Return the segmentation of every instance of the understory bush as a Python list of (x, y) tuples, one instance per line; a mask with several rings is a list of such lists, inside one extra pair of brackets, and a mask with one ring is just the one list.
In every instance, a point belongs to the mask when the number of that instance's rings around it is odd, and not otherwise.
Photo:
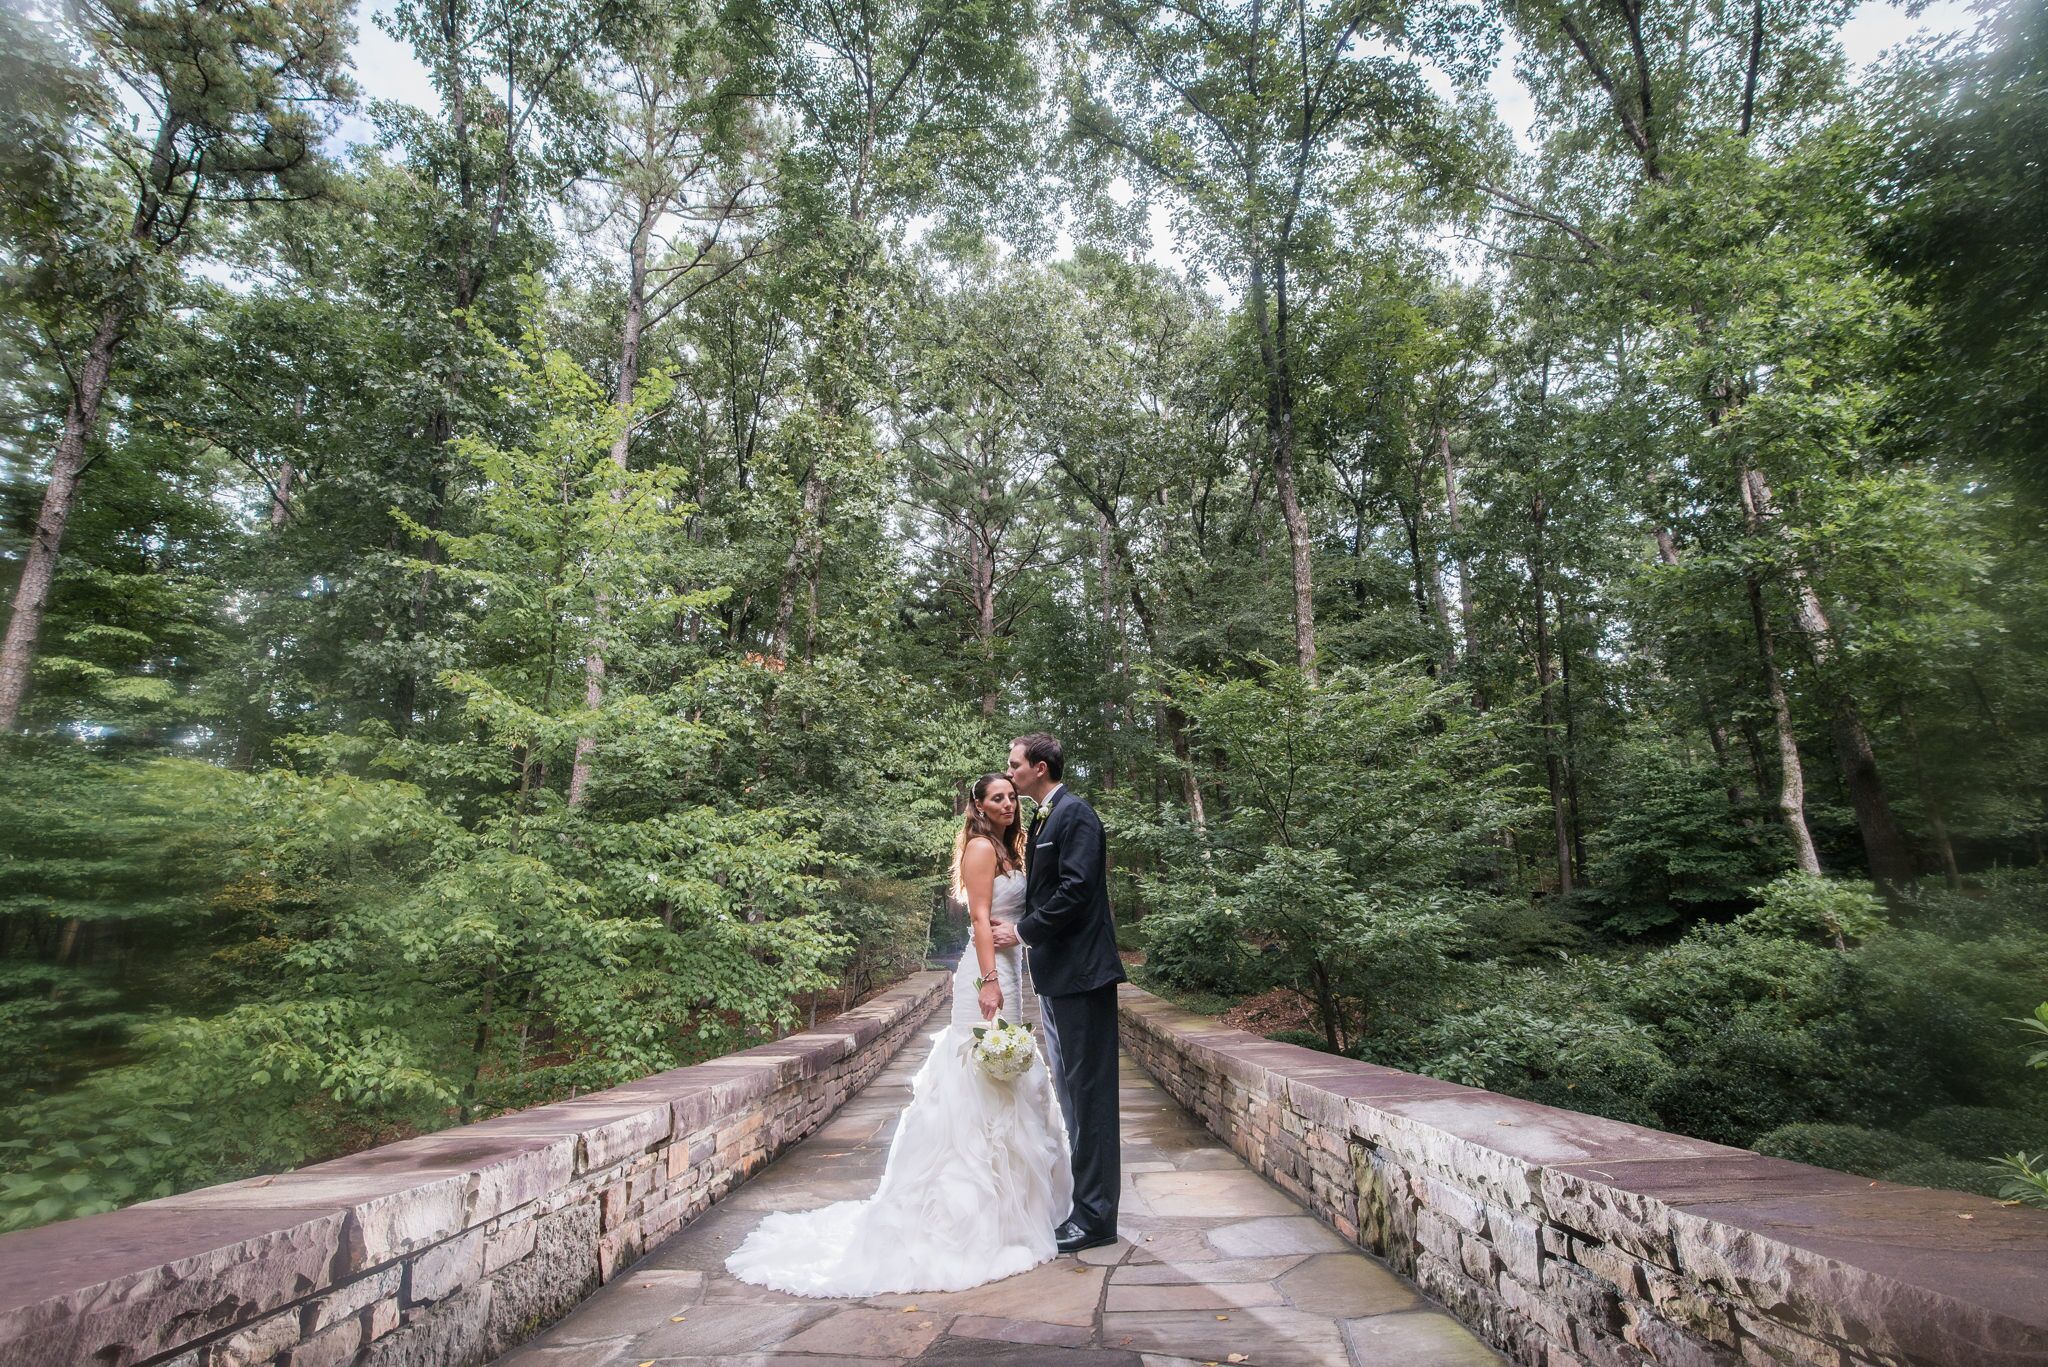
[(1229, 771), (1235, 799), (1226, 822), (1218, 812), (1202, 841), (1190, 845), (1186, 829), (1147, 834), (1168, 857), (1145, 879), (1147, 975), (1173, 988), (1215, 991), (1228, 984), (1293, 987), (1311, 1002), (1326, 1044), (1343, 1049), (1364, 1032), (1400, 1032), (1433, 1015), (1466, 966), (1453, 960), (1469, 918), (1490, 913), (1498, 899), (1472, 888), (1472, 875), (1487, 862), (1489, 837), (1525, 811), (1526, 795), (1511, 784), (1497, 754), (1500, 719), (1472, 710), (1460, 690), (1438, 685), (1419, 664), (1333, 670), (1320, 680), (1261, 659), (1244, 677), (1213, 677), (1190, 671), (1163, 671), (1156, 701), (1180, 708), (1205, 759)]
[[(1757, 908), (1727, 924), (1697, 924), (1666, 948), (1531, 958), (1510, 941), (1491, 964), (1478, 963), (1419, 1018), (1390, 1022), (1361, 1036), (1349, 1052), (1359, 1057), (1550, 1104), (1900, 1182), (2020, 1196), (2042, 1189), (2022, 1169), (1996, 1160), (2048, 1149), (2048, 1106), (2030, 1090), (2003, 1019), (2024, 1020), (2048, 953), (2039, 880), (2010, 879), (1972, 895), (1921, 890), (1887, 915), (1866, 884), (1819, 884), (1802, 876), (1765, 885)], [(1479, 958), (1490, 946), (1467, 943), (1460, 952)]]
[(1617, 747), (1608, 771), (1614, 784), (1602, 823), (1589, 842), (1589, 897), (1603, 909), (1603, 931), (1628, 938), (1693, 920), (1714, 909), (1746, 905), (1750, 888), (1784, 862), (1782, 828), (1759, 810), (1732, 810), (1725, 779), (1712, 768), (1688, 763), (1666, 742), (1630, 740)]
[(1267, 986), (1258, 975), (1258, 956), (1247, 942), (1231, 909), (1205, 890), (1161, 882), (1152, 888), (1154, 904), (1142, 921), (1142, 943), (1148, 975), (1172, 987), (1204, 992), (1252, 994)]
[(1852, 1125), (1794, 1122), (1758, 1136), (1753, 1146), (1759, 1153), (1871, 1177), (1880, 1177), (1907, 1164), (1937, 1164), (1945, 1160), (1937, 1148), (1900, 1134)]
[(1883, 1179), (1905, 1185), (1963, 1191), (1990, 1197), (2003, 1197), (2003, 1177), (1996, 1163), (1974, 1162), (1956, 1156), (1936, 1159), (1903, 1164), (1882, 1174)]
[(2033, 1115), (2011, 1108), (1974, 1106), (1942, 1106), (1929, 1109), (1909, 1122), (1902, 1132), (1952, 1156), (1965, 1159), (1984, 1159), (2039, 1145), (2048, 1138), (2048, 1117)]

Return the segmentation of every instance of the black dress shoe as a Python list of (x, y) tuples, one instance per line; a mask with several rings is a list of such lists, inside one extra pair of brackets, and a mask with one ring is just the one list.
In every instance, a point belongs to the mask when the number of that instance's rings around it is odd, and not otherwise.
[(1089, 1231), (1075, 1222), (1069, 1220), (1055, 1230), (1056, 1247), (1060, 1254), (1069, 1254), (1092, 1248), (1113, 1244), (1117, 1237), (1113, 1230), (1106, 1233)]

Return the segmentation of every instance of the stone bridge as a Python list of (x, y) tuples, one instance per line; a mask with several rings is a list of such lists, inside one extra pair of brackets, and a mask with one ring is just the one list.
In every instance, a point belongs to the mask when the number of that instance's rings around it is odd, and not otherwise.
[(288, 1174), (223, 1185), (0, 1239), (0, 1366), (275, 1367), (587, 1364), (957, 1361), (1026, 1364), (1347, 1363), (1434, 1367), (1509, 1361), (1535, 1367), (1766, 1367), (2013, 1367), (2048, 1364), (2048, 1215), (1959, 1194), (1886, 1185), (1273, 1043), (1124, 990), (1124, 1240), (1004, 1282), (954, 1294), (811, 1302), (743, 1285), (722, 1273), (723, 1257), (764, 1213), (870, 1193), (947, 978), (923, 973), (813, 1032), (615, 1089), (383, 1147)]

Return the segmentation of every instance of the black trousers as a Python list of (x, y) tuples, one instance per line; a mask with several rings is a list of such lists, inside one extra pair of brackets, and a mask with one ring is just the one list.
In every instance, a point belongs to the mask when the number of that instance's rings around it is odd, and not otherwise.
[(1053, 1080), (1068, 1129), (1074, 1185), (1072, 1220), (1090, 1232), (1115, 1233), (1120, 1188), (1119, 1071), (1115, 983), (1085, 993), (1041, 997)]

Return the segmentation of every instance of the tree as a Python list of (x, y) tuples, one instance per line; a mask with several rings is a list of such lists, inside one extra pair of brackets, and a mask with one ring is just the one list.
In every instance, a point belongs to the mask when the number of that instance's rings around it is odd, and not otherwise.
[[(903, 446), (908, 503), (934, 528), (933, 572), (939, 591), (962, 600), (967, 610), (963, 634), (978, 665), (981, 716), (995, 720), (1010, 669), (1004, 660), (1004, 642), (1029, 598), (1013, 591), (1024, 576), (1046, 565), (1058, 514), (1047, 498), (1042, 455), (1032, 448), (1029, 418), (1016, 398), (988, 378), (979, 347), (1025, 322), (1021, 313), (1040, 297), (1019, 281), (976, 271), (953, 291), (924, 298), (910, 326), (903, 328), (899, 394), (891, 419)], [(912, 544), (926, 539), (912, 531)]]
[[(2048, 8), (2015, 0), (1985, 8), (1975, 33), (1907, 52), (1872, 90), (1862, 117), (1875, 145), (1864, 175), (1875, 207), (1866, 230), (1879, 260), (1903, 276), (1914, 299), (1925, 309), (1925, 325), (1900, 339), (1915, 380), (1911, 410), (1943, 449), (1954, 446), (1966, 461), (1998, 466), (2038, 501), (2042, 492), (2037, 454), (2048, 441), (2035, 384), (2047, 335), (2042, 330), (2048, 275), (2032, 246), (2048, 231), (2048, 197), (2033, 170), (2030, 150), (2048, 135)], [(1958, 422), (1970, 435), (1966, 442), (1938, 440)]]
[(323, 120), (352, 90), (341, 69), (347, 34), (344, 7), (335, 0), (294, 0), (252, 9), (223, 10), (186, 0), (100, 0), (71, 7), (72, 22), (99, 81), (122, 88), (147, 111), (136, 129), (114, 115), (114, 97), (104, 95), (90, 135), (104, 159), (108, 198), (86, 241), (44, 238), (45, 250), (90, 250), (95, 258), (90, 301), (80, 301), (90, 329), (82, 341), (48, 339), (71, 350), (63, 425), (51, 452), (42, 505), (0, 643), (0, 732), (17, 727), (66, 527), (71, 518), (117, 355), (135, 324), (151, 314), (192, 248), (205, 209), (301, 197), (317, 192), (325, 169), (317, 148)]
[[(720, 30), (702, 16), (692, 19), (662, 12), (626, 30), (595, 78), (607, 107), (606, 154), (592, 184), (596, 223), (588, 231), (623, 233), (627, 266), (613, 395), (622, 409), (631, 407), (649, 334), (703, 291), (748, 264), (761, 242), (744, 238), (746, 224), (761, 214), (759, 169), (748, 156), (758, 136), (743, 94), (747, 73), (720, 44)], [(595, 741), (579, 739), (568, 792), (570, 807), (584, 801)], [(595, 709), (602, 701), (606, 660), (599, 640), (585, 660), (586, 706)], [(627, 469), (633, 424), (621, 426), (610, 453), (615, 465)]]
[(789, 0), (768, 7), (774, 32), (778, 93), (797, 114), (798, 128), (778, 180), (788, 210), (784, 240), (807, 243), (798, 266), (806, 283), (806, 327), (815, 337), (806, 377), (817, 428), (797, 449), (789, 480), (796, 497), (789, 549), (780, 572), (767, 644), (770, 658), (788, 659), (800, 591), (815, 600), (834, 489), (860, 440), (856, 429), (868, 372), (863, 343), (884, 230), (913, 214), (938, 207), (957, 221), (989, 215), (1032, 141), (1028, 117), (1037, 89), (1025, 46), (1038, 24), (1034, 6), (1014, 0), (892, 0), (851, 11), (831, 0)]
[(1100, 74), (1077, 77), (1074, 122), (1078, 136), (1118, 153), (1141, 187), (1173, 193), (1203, 254), (1244, 290), (1263, 380), (1266, 450), (1290, 546), (1296, 662), (1312, 679), (1317, 668), (1312, 531), (1299, 488), (1302, 458), (1298, 427), (1301, 303), (1294, 291), (1303, 268), (1333, 234), (1335, 184), (1357, 159), (1383, 157), (1443, 119), (1420, 71), (1425, 58), (1471, 80), (1486, 49), (1476, 16), (1460, 4), (1385, 9), (1360, 3), (1166, 6), (1143, 1), (1083, 6)]
[[(1528, 65), (1543, 112), (1588, 137), (1584, 159), (1612, 158), (1607, 175), (1633, 184), (1632, 234), (1590, 235), (1566, 208), (1532, 209), (1526, 197), (1495, 193), (1514, 209), (1565, 229), (1599, 258), (1637, 272), (1628, 284), (1689, 334), (1696, 364), (1682, 370), (1703, 427), (1718, 431), (1770, 380), (1740, 348), (1746, 335), (1733, 313), (1758, 298), (1744, 271), (1765, 258), (1727, 250), (1738, 240), (1749, 245), (1777, 204), (1748, 194), (1763, 183), (1764, 151), (1793, 137), (1834, 89), (1827, 74), (1833, 32), (1844, 16), (1834, 0), (1791, 7), (1657, 12), (1626, 0), (1578, 0), (1562, 5), (1511, 6), (1509, 13), (1531, 56)], [(1835, 748), (1858, 819), (1866, 860), (1880, 882), (1897, 887), (1912, 878), (1912, 859), (1895, 824), (1861, 705), (1833, 665), (1843, 650), (1808, 565), (1791, 555), (1778, 561), (1792, 594), (1796, 626), (1822, 673), (1833, 673), (1829, 688)], [(1788, 536), (1769, 470), (1738, 448), (1728, 481), (1751, 535)], [(1642, 279), (1643, 248), (1669, 263), (1704, 261), (1717, 268), (1694, 276), (1674, 268), (1661, 288)], [(1783, 667), (1760, 619), (1755, 640), (1767, 689), (1775, 697)], [(1789, 771), (1783, 789), (1789, 828), (1804, 823), (1791, 809), (1801, 786)], [(1797, 740), (1781, 722), (1778, 745), (1784, 764), (1797, 764)], [(1671, 231), (1682, 223), (1691, 231), (1681, 240)], [(1783, 296), (1765, 291), (1764, 308)], [(1732, 212), (1731, 190), (1745, 209)]]
[(1315, 683), (1299, 670), (1265, 664), (1255, 676), (1224, 680), (1192, 674), (1172, 675), (1167, 685), (1191, 719), (1197, 740), (1215, 757), (1233, 808), (1228, 826), (1218, 829), (1214, 864), (1181, 867), (1158, 878), (1194, 884), (1223, 907), (1230, 932), (1272, 945), (1283, 976), (1312, 997), (1327, 1044), (1341, 1049), (1365, 1016), (1399, 1009), (1449, 978), (1442, 959), (1455, 933), (1458, 898), (1443, 893), (1445, 877), (1474, 859), (1491, 835), (1519, 816), (1519, 796), (1492, 762), (1497, 722), (1464, 710), (1455, 690), (1438, 687), (1416, 668), (1342, 669)]
[[(439, 529), (451, 499), (449, 444), (485, 407), (472, 385), (473, 324), (493, 285), (502, 287), (492, 321), (500, 338), (514, 332), (511, 281), (538, 266), (545, 252), (544, 207), (566, 189), (594, 154), (593, 108), (578, 77), (589, 48), (622, 18), (619, 0), (582, 4), (564, 0), (400, 0), (378, 23), (410, 47), (428, 72), (440, 103), (438, 113), (387, 105), (375, 110), (383, 143), (404, 152), (403, 196), (409, 213), (423, 219), (423, 287), (442, 300), (432, 363), (439, 384), (420, 396), (419, 431), (425, 488), (410, 491), (422, 526)], [(438, 579), (420, 576), (406, 619), (396, 630), (401, 657), (422, 655)], [(402, 659), (392, 710), (400, 730), (410, 729), (418, 719), (420, 681), (432, 669), (413, 658)], [(435, 554), (431, 537), (419, 549)]]

